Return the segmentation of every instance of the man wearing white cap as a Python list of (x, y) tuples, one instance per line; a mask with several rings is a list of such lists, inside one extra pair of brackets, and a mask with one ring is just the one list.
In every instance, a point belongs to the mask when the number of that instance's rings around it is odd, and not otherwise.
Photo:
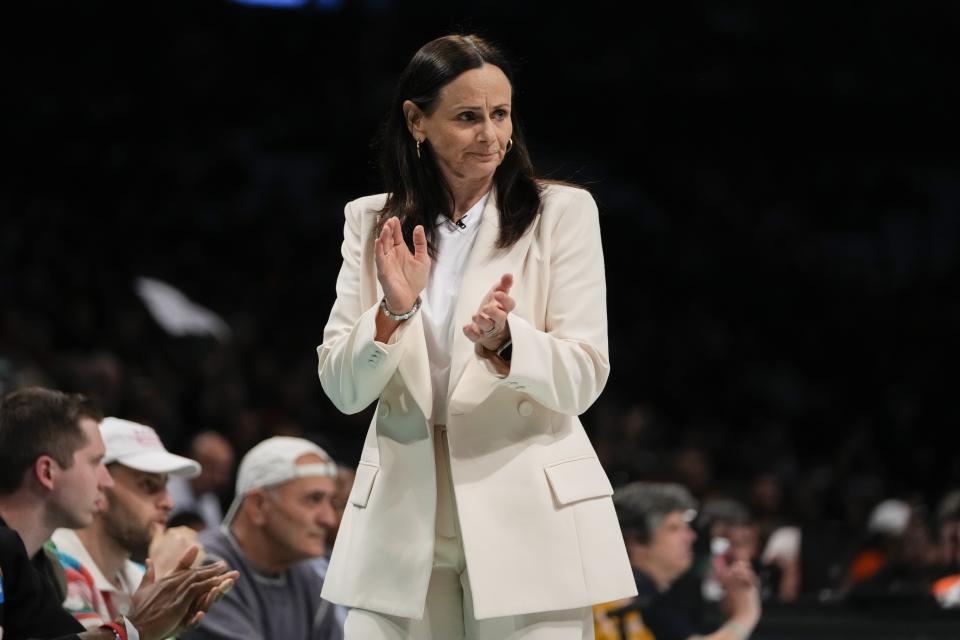
[(52, 537), (67, 578), (67, 595), (64, 605), (88, 630), (129, 611), (132, 596), (141, 582), (145, 568), (131, 560), (131, 556), (139, 558), (151, 557), (159, 578), (173, 569), (177, 560), (195, 540), (195, 532), (184, 527), (167, 531), (165, 524), (173, 503), (166, 488), (168, 476), (194, 477), (201, 471), (196, 461), (169, 453), (154, 430), (148, 426), (108, 416), (99, 425), (106, 452), (103, 460), (113, 479), (113, 487), (105, 489), (105, 509), (95, 514), (92, 524), (82, 529), (58, 529)]
[(331, 500), (336, 490), (337, 467), (324, 450), (308, 440), (288, 437), (274, 437), (261, 442), (247, 453), (239, 467), (235, 498), (220, 529), (203, 531), (200, 537), (209, 558), (222, 560), (242, 574), (233, 589), (206, 615), (198, 626), (181, 636), (184, 640), (273, 640), (341, 640), (342, 631), (335, 619), (333, 605), (320, 599), (322, 582), (308, 560), (325, 554), (327, 529), (336, 525), (336, 516)]

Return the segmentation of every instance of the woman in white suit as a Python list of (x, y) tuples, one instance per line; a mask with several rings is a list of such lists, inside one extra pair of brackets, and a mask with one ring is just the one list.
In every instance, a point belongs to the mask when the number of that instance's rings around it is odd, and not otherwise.
[(402, 75), (383, 131), (381, 167), (388, 192), (348, 203), (336, 297), (319, 351), (319, 375), (325, 392), (340, 410), (353, 414), (378, 401), (322, 591), (325, 599), (351, 607), (345, 630), (347, 640), (476, 640), (593, 638), (591, 605), (637, 593), (611, 501), (612, 488), (577, 417), (599, 396), (608, 376), (604, 267), (597, 210), (591, 195), (579, 188), (537, 181), (513, 111), (512, 71), (501, 51), (476, 36), (449, 36), (429, 42), (417, 52)]

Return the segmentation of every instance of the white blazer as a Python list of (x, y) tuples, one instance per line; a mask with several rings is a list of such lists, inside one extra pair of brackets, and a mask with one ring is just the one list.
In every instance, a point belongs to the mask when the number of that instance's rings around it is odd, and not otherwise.
[[(476, 619), (582, 607), (637, 594), (612, 501), (612, 488), (577, 417), (599, 397), (609, 375), (604, 269), (597, 204), (585, 190), (551, 184), (543, 191), (541, 212), (520, 240), (506, 250), (495, 249), (500, 227), (495, 193), (488, 200), (476, 242), (469, 258), (455, 312), (457, 327), (468, 323), (486, 292), (507, 272), (515, 275), (511, 293), (518, 305), (508, 318), (514, 347), (509, 375), (502, 377), (458, 329), (454, 338), (450, 376), (447, 427), (451, 474)], [(326, 393), (340, 410), (351, 415), (378, 401), (325, 580), (322, 597), (336, 603), (409, 618), (422, 618), (434, 554), (436, 499), (430, 368), (420, 314), (401, 324), (387, 345), (375, 342), (375, 320), (382, 294), (376, 275), (373, 242), (377, 211), (384, 206), (385, 194), (357, 199), (346, 206), (342, 265), (336, 285), (337, 297), (318, 348), (320, 381)]]

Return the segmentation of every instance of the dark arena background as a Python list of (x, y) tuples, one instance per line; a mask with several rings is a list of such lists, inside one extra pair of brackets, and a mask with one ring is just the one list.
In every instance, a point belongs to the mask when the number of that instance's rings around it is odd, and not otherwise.
[[(371, 409), (355, 417), (338, 414), (316, 379), (316, 350), (334, 295), (346, 201), (380, 189), (371, 146), (398, 73), (420, 44), (449, 32), (478, 33), (504, 46), (519, 61), (515, 105), (540, 174), (589, 187), (600, 206), (608, 284), (611, 378), (602, 397), (582, 418), (614, 486), (645, 479), (682, 481), (702, 503), (729, 497), (749, 508), (759, 551), (777, 526), (803, 530), (800, 592), (786, 602), (769, 588), (756, 638), (959, 638), (960, 612), (942, 608), (923, 581), (930, 568), (921, 559), (865, 589), (850, 584), (850, 566), (875, 537), (876, 505), (892, 499), (911, 507), (910, 530), (888, 544), (939, 545), (941, 502), (960, 486), (960, 409), (956, 379), (960, 317), (960, 157), (957, 140), (959, 3), (946, 2), (481, 3), (386, 0), (330, 0), (277, 8), (210, 0), (163, 2), (75, 2), (6, 7), (3, 140), (7, 162), (0, 199), (0, 392), (32, 383), (93, 394), (108, 413), (156, 426), (172, 450), (183, 450), (193, 432), (213, 428), (228, 436), (239, 455), (268, 434), (304, 434), (350, 465), (356, 462)], [(163, 281), (224, 321), (212, 334), (173, 335), (159, 324), (137, 292), (140, 277)]]

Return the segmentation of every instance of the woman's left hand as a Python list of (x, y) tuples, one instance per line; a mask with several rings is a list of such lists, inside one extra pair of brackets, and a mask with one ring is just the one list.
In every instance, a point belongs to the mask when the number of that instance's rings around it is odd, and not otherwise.
[(513, 283), (513, 274), (504, 274), (499, 281), (483, 298), (476, 313), (472, 317), (472, 322), (463, 327), (463, 332), (473, 343), (478, 344), (489, 350), (496, 350), (511, 336), (507, 316), (516, 306), (515, 300), (508, 294)]

